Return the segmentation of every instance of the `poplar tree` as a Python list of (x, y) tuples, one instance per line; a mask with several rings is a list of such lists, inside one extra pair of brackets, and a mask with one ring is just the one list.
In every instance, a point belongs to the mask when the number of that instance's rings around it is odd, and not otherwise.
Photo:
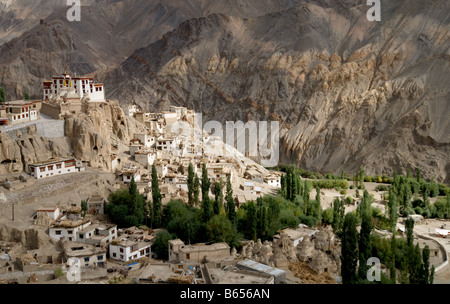
[(194, 206), (198, 206), (200, 201), (199, 197), (200, 191), (200, 180), (197, 174), (195, 174), (193, 189), (193, 200)]
[(223, 188), (222, 181), (216, 181), (214, 185), (214, 192), (215, 198), (213, 208), (214, 214), (219, 215), (220, 213), (220, 211), (223, 206)]
[(368, 271), (367, 261), (371, 256), (371, 247), (370, 234), (372, 229), (371, 218), (370, 214), (365, 211), (362, 215), (362, 220), (358, 246), (359, 258), (359, 268), (358, 273), (360, 278), (363, 279), (366, 277), (367, 269)]
[(236, 225), (236, 221), (237, 217), (236, 214), (235, 205), (233, 197), (233, 192), (231, 182), (229, 177), (227, 177), (226, 190), (226, 195), (225, 197), (227, 209), (228, 219), (234, 224), (232, 225)]
[(153, 226), (154, 228), (158, 228), (161, 226), (162, 222), (162, 214), (161, 216), (162, 210), (161, 211), (162, 205), (162, 197), (160, 193), (159, 186), (158, 176), (157, 171), (155, 165), (153, 165), (152, 168), (152, 189), (153, 211), (153, 216), (152, 214), (153, 220), (152, 218)]
[(7, 99), (6, 101), (5, 89), (2, 87), (0, 87), (0, 104), (5, 103), (6, 103)]
[(202, 190), (202, 201), (203, 219), (205, 223), (209, 221), (212, 217), (213, 213), (209, 196), (209, 192), (210, 186), (211, 184), (207, 174), (206, 164), (203, 164), (202, 171), (202, 185), (201, 183)]
[(358, 259), (358, 233), (356, 228), (356, 224), (357, 220), (353, 213), (347, 213), (344, 218), (342, 236), (341, 241), (342, 245), (341, 252), (341, 275), (343, 284), (350, 284), (355, 282), (356, 276), (356, 271)]
[(188, 203), (191, 207), (195, 205), (194, 194), (194, 172), (192, 164), (190, 162), (188, 169), (188, 178), (187, 182), (188, 186)]
[(256, 242), (257, 239), (257, 223), (258, 221), (257, 216), (257, 212), (255, 204), (252, 200), (251, 202), (248, 203), (247, 216), (247, 231), (249, 238)]

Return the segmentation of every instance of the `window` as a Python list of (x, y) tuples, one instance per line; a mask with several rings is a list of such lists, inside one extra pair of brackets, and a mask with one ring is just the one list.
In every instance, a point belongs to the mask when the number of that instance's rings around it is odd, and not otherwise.
[(85, 257), (84, 260), (85, 262), (89, 262), (90, 260), (90, 258), (89, 257)]
[(190, 254), (186, 254), (186, 259), (189, 260), (190, 258)]
[(120, 252), (123, 253), (124, 252), (123, 248), (120, 248)]
[(79, 236), (80, 239), (83, 239), (84, 237), (83, 233), (82, 235), (81, 233)]
[(68, 234), (73, 234), (73, 230), (68, 230)]
[(113, 253), (113, 257), (116, 257), (116, 253)]
[(48, 169), (49, 171), (53, 170), (53, 165), (49, 166), (48, 165)]
[(56, 230), (55, 233), (57, 235), (61, 235), (62, 230), (61, 232), (61, 230)]
[(97, 260), (99, 261), (103, 260), (103, 255), (99, 255), (98, 257), (97, 255)]

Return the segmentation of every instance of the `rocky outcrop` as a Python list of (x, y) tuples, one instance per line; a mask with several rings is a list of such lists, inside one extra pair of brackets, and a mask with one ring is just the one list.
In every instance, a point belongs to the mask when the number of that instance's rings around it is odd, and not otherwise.
[(65, 135), (70, 138), (75, 158), (85, 162), (90, 166), (111, 170), (111, 153), (113, 149), (113, 145), (121, 141), (127, 143), (133, 138), (134, 134), (143, 131), (144, 127), (134, 120), (129, 117), (125, 116), (123, 111), (117, 102), (109, 101), (107, 103), (91, 106), (87, 114), (79, 113), (65, 118)]
[(29, 164), (47, 161), (48, 159), (60, 157), (66, 157), (71, 155), (71, 150), (69, 145), (65, 142), (60, 140), (44, 138), (37, 135), (35, 129), (29, 127), (27, 133), (21, 134), (20, 138), (14, 140), (6, 133), (0, 133), (0, 174), (4, 174), (12, 172), (19, 172), (26, 171)]
[(33, 250), (43, 248), (49, 244), (54, 242), (45, 232), (44, 230), (40, 229), (33, 228), (33, 227), (23, 230), (18, 229), (8, 224), (0, 224), (0, 240), (8, 242), (19, 243), (27, 250)]
[(127, 143), (132, 139), (135, 133), (141, 132), (145, 129), (139, 122), (125, 115), (117, 101), (109, 101), (105, 103), (93, 103), (86, 113), (79, 113), (65, 116), (65, 137), (52, 139), (38, 136), (34, 127), (28, 127), (26, 133), (22, 133), (19, 138), (13, 139), (6, 133), (0, 133), (0, 174), (23, 171), (28, 172), (28, 165), (33, 163), (44, 162), (54, 158), (65, 157), (72, 157), (85, 162), (90, 166), (107, 170), (111, 170), (111, 154), (120, 142)]
[(294, 162), (300, 166), (312, 170), (337, 173), (344, 169), (352, 175), (362, 165), (368, 174), (384, 174), (403, 173), (420, 167), (425, 177), (448, 182), (450, 142), (449, 107), (450, 91), (447, 84), (450, 80), (449, 71), (448, 19), (445, 11), (449, 9), (450, 4), (445, 2), (424, 3), (418, 0), (383, 3), (382, 10), (383, 22), (369, 22), (366, 17), (368, 7), (359, 2), (343, 1), (318, 1), (310, 0), (288, 10), (249, 19), (244, 19), (221, 14), (186, 21), (175, 30), (164, 35), (160, 40), (136, 52), (105, 78), (108, 93), (125, 104), (135, 103), (145, 109), (153, 110), (166, 95), (176, 105), (192, 108), (204, 114), (204, 120), (232, 121), (243, 120), (278, 120), (282, 126), (281, 157), (283, 162)]

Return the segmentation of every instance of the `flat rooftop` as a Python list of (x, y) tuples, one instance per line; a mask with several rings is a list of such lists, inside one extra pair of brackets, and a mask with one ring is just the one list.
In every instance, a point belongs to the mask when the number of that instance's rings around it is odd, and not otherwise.
[(231, 270), (225, 271), (221, 269), (209, 268), (210, 273), (214, 278), (218, 280), (215, 284), (265, 284), (269, 279), (268, 277), (264, 277), (257, 274), (244, 273), (238, 270), (238, 271)]
[(237, 266), (243, 266), (252, 270), (255, 271), (264, 273), (269, 274), (275, 277), (278, 276), (285, 274), (285, 271), (284, 271), (280, 269), (268, 266), (264, 264), (262, 264), (252, 260), (246, 260), (244, 261), (238, 262)]

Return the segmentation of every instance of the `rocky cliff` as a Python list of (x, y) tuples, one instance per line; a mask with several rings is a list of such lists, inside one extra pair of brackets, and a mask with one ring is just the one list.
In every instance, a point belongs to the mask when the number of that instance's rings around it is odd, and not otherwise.
[(343, 169), (352, 174), (362, 165), (369, 174), (391, 174), (421, 168), (426, 177), (449, 182), (450, 125), (449, 121), (450, 101), (449, 80), (450, 44), (448, 12), (450, 5), (447, 1), (426, 2), (410, 1), (382, 2), (382, 22), (369, 22), (365, 15), (369, 7), (359, 1), (316, 1), (310, 0), (288, 10), (248, 19), (217, 14), (202, 18), (188, 20), (156, 42), (135, 52), (105, 79), (109, 95), (126, 103), (135, 103), (150, 110), (155, 109), (166, 95), (175, 105), (186, 106), (204, 114), (206, 118), (220, 121), (279, 120), (282, 126), (282, 160), (313, 170), (339, 172)]
[(111, 154), (114, 149), (114, 145), (121, 143), (128, 143), (135, 133), (143, 131), (143, 126), (133, 119), (124, 115), (123, 111), (117, 101), (110, 101), (106, 103), (91, 107), (87, 113), (78, 113), (65, 118), (65, 138), (47, 139), (36, 134), (35, 128), (29, 127), (27, 132), (22, 132), (19, 138), (13, 139), (6, 133), (0, 133), (0, 174), (26, 171), (29, 164), (46, 161), (53, 158), (73, 156), (77, 159), (86, 162), (88, 166), (111, 170)]

